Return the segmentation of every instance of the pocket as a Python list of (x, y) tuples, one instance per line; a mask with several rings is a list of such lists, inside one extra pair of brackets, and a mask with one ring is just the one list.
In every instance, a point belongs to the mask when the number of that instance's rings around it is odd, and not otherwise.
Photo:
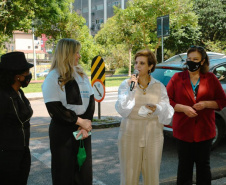
[(23, 158), (24, 154), (24, 150), (0, 150), (0, 171), (16, 171), (20, 170), (20, 168)]

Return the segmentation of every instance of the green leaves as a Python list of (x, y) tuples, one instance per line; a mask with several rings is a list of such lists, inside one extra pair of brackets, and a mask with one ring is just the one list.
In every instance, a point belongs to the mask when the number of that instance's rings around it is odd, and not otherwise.
[(81, 55), (83, 56), (82, 61), (84, 64), (88, 64), (94, 56), (98, 53), (94, 45), (92, 36), (89, 34), (89, 30), (85, 23), (85, 19), (77, 14), (76, 12), (70, 10), (70, 4), (75, 1), (71, 0), (14, 0), (8, 1), (4, 0), (6, 1), (0, 2), (0, 44), (1, 46), (0, 51), (4, 52), (2, 43), (5, 43), (9, 37), (11, 37), (14, 30), (19, 30), (27, 32), (29, 29), (30, 31), (33, 25), (35, 29), (35, 36), (41, 36), (44, 32), (49, 38), (49, 43), (52, 45), (62, 38), (73, 38), (80, 41), (82, 45)]
[(222, 40), (226, 41), (226, 10), (226, 4), (224, 1), (220, 0), (213, 0), (209, 1), (203, 0), (195, 0), (194, 3), (194, 10), (199, 17), (198, 22), (201, 27), (202, 37), (204, 40), (208, 40), (213, 41)]

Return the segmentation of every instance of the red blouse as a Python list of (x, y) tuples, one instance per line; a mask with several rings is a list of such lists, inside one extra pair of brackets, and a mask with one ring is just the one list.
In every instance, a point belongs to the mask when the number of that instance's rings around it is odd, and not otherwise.
[[(216, 101), (218, 105), (220, 110), (226, 106), (226, 95), (219, 81), (213, 73), (208, 72), (204, 74), (200, 73), (200, 81), (197, 96), (195, 101), (194, 94), (192, 88), (188, 71), (187, 70), (176, 74), (172, 77), (167, 86), (167, 90), (170, 101), (171, 106), (175, 107), (176, 104), (180, 104), (187, 105), (192, 107), (196, 103), (203, 101)], [(173, 118), (173, 133), (174, 137), (187, 142), (198, 142), (210, 139), (215, 137), (216, 133), (215, 126), (215, 114), (214, 109), (206, 108), (197, 112), (198, 116), (191, 118), (182, 112), (175, 112)]]

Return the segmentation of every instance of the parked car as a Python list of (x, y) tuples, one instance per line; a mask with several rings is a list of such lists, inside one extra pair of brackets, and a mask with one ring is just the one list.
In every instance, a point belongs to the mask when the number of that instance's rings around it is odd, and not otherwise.
[[(171, 78), (175, 73), (183, 71), (184, 63), (186, 59), (185, 57), (184, 60), (172, 60), (170, 59), (167, 61), (156, 65), (156, 68), (152, 75), (154, 78), (160, 81), (166, 86)], [(219, 80), (226, 94), (226, 59), (225, 55), (221, 55), (222, 57), (215, 59), (214, 60), (214, 56), (210, 61), (209, 71), (214, 73)], [(216, 136), (213, 140), (212, 144), (212, 148), (215, 148), (220, 141), (226, 134), (226, 106), (223, 110), (219, 111), (215, 111), (216, 123)], [(164, 126), (164, 130), (167, 131), (171, 132), (173, 131), (172, 127), (172, 123), (169, 125)]]
[[(177, 55), (176, 55), (172, 57), (165, 61), (163, 62), (176, 62), (178, 61), (185, 62), (185, 61), (187, 57), (187, 53), (182, 53)], [(225, 55), (221, 53), (211, 52), (207, 52), (207, 56), (208, 55), (210, 60), (213, 59), (226, 58), (226, 55)]]
[(36, 74), (37, 77), (46, 77), (49, 72), (50, 69), (47, 69), (42, 72)]

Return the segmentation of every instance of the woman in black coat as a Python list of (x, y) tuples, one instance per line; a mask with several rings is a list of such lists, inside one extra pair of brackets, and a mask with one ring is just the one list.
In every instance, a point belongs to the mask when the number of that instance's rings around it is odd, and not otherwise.
[(27, 87), (32, 77), (30, 72), (30, 68), (33, 67), (33, 64), (28, 63), (23, 52), (11, 52), (1, 56), (0, 69), (0, 184), (7, 185), (26, 185), (30, 169), (31, 159), (29, 147), (30, 129), (30, 119), (33, 113), (32, 109), (28, 100), (21, 89), (21, 87)]

